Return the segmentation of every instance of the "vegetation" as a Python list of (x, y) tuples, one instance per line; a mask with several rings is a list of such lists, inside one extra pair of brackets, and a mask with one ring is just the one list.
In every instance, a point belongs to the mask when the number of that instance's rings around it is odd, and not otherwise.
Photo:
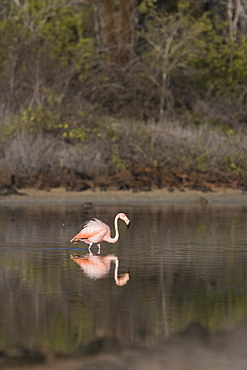
[(96, 186), (118, 188), (180, 186), (202, 186), (207, 188), (222, 185), (247, 187), (247, 134), (246, 129), (247, 33), (245, 7), (239, 0), (225, 0), (218, 3), (192, 0), (162, 1), (135, 0), (85, 1), (57, 0), (42, 1), (36, 0), (3, 0), (0, 12), (0, 171), (9, 171), (12, 185), (21, 186), (65, 186), (69, 189), (83, 189)]

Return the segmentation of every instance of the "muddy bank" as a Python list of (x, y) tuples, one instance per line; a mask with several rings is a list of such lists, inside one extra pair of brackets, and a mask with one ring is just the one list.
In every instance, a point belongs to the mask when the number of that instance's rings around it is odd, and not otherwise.
[(18, 190), (9, 188), (8, 190), (0, 191), (0, 205), (75, 205), (79, 205), (89, 208), (94, 205), (135, 204), (195, 204), (201, 205), (212, 204), (227, 204), (231, 205), (236, 204), (247, 204), (247, 192), (239, 189), (216, 189), (213, 191), (204, 192), (195, 190), (159, 189), (148, 191), (123, 190), (115, 191), (88, 190), (82, 191), (68, 191), (63, 188), (54, 188), (50, 190), (22, 189)]

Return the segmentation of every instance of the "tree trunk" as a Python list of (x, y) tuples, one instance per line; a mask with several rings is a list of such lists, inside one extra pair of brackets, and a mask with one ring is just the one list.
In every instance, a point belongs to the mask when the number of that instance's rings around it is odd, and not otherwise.
[(134, 11), (135, 7), (134, 4), (134, 0), (102, 0), (102, 28), (104, 35), (105, 40), (108, 50), (108, 55), (111, 62), (117, 63), (124, 64), (131, 60), (134, 53)]
[(133, 56), (134, 38), (134, 0), (119, 0), (120, 11), (120, 15), (119, 44), (120, 48), (118, 58), (119, 62), (123, 64), (131, 60)]
[(116, 43), (115, 16), (115, 1), (113, 0), (102, 0), (102, 27), (105, 38), (106, 43), (108, 50), (109, 59), (112, 61), (116, 60), (115, 59), (116, 51)]

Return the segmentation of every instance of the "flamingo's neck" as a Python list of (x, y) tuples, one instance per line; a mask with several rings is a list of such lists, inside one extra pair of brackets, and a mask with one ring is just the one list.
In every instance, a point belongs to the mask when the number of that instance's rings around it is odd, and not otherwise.
[(116, 285), (121, 286), (122, 286), (126, 285), (129, 280), (129, 273), (126, 273), (122, 275), (119, 277), (118, 278), (118, 273), (119, 261), (117, 257), (116, 257), (115, 261), (115, 265), (114, 278)]
[(115, 259), (115, 264), (114, 277), (116, 284), (118, 281), (118, 272), (119, 262), (118, 258)]
[(117, 241), (119, 237), (118, 225), (118, 221), (119, 215), (116, 215), (115, 219), (114, 219), (115, 235), (113, 238), (111, 237), (110, 236), (108, 240), (105, 240), (110, 243), (114, 243), (117, 242)]
[(118, 281), (118, 273), (119, 261), (117, 256), (113, 255), (108, 255), (104, 257), (104, 260), (108, 262), (109, 263), (109, 267), (110, 269), (110, 264), (112, 261), (115, 262), (114, 277), (116, 284)]

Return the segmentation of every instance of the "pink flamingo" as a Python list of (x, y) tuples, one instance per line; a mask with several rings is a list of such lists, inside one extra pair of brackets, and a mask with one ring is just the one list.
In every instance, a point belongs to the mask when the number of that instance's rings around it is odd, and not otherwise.
[(98, 246), (98, 255), (100, 252), (100, 244), (103, 240), (109, 243), (116, 243), (119, 237), (118, 224), (118, 219), (123, 220), (126, 224), (129, 229), (130, 221), (127, 216), (123, 213), (118, 213), (115, 217), (114, 221), (115, 231), (115, 237), (111, 238), (111, 231), (109, 226), (100, 220), (95, 218), (86, 222), (83, 227), (81, 231), (70, 240), (74, 244), (80, 241), (83, 241), (89, 245), (88, 250), (91, 254), (91, 246), (96, 242)]
[(73, 261), (77, 263), (88, 277), (92, 279), (98, 279), (106, 277), (110, 270), (111, 261), (115, 262), (114, 278), (116, 285), (121, 286), (126, 285), (129, 280), (129, 272), (119, 276), (118, 278), (118, 274), (119, 260), (115, 255), (111, 254), (103, 257), (101, 256), (94, 256), (91, 254), (87, 254), (87, 255), (80, 257), (76, 255), (69, 256), (73, 259)]

